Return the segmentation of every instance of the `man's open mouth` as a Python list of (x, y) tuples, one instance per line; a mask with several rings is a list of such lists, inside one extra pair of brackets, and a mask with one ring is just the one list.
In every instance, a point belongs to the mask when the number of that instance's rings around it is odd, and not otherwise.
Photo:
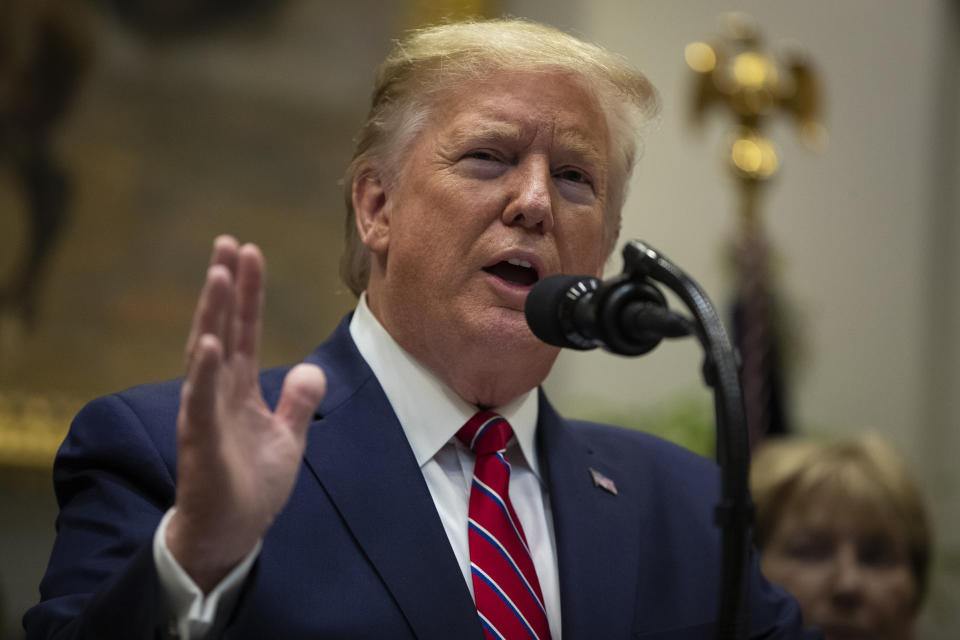
[(531, 263), (521, 259), (511, 258), (511, 259), (499, 262), (483, 269), (485, 271), (511, 284), (521, 286), (530, 286), (537, 282), (539, 278), (538, 273)]

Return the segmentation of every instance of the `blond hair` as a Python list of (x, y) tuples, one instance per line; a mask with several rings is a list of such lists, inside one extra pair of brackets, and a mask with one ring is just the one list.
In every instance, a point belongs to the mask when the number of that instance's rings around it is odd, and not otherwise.
[(931, 546), (931, 533), (926, 508), (920, 491), (912, 475), (891, 446), (877, 436), (868, 435), (855, 439), (834, 442), (786, 439), (777, 439), (766, 442), (758, 451), (752, 461), (750, 485), (756, 508), (755, 540), (761, 551), (773, 534), (783, 514), (785, 505), (812, 499), (833, 501), (847, 509), (852, 505), (868, 517), (877, 518), (893, 536), (907, 543), (910, 566), (917, 588), (917, 606), (921, 602), (927, 586)]
[(656, 92), (645, 76), (619, 56), (550, 27), (514, 18), (446, 24), (412, 31), (405, 39), (397, 42), (377, 72), (369, 113), (356, 139), (354, 154), (344, 179), (346, 207), (346, 243), (340, 269), (342, 280), (357, 296), (367, 285), (371, 259), (357, 232), (352, 199), (353, 182), (363, 171), (374, 168), (388, 185), (399, 178), (405, 150), (423, 128), (440, 93), (458, 90), (466, 82), (504, 71), (557, 72), (572, 75), (595, 93), (606, 115), (615, 149), (611, 170), (611, 190), (605, 247), (609, 254), (619, 233), (620, 213), (635, 160), (637, 128), (655, 114), (659, 107)]

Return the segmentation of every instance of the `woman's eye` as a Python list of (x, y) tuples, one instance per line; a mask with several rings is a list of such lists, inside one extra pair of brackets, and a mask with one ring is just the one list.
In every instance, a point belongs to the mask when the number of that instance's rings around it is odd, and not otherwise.
[(861, 564), (877, 567), (884, 567), (896, 565), (900, 562), (901, 558), (898, 552), (895, 544), (888, 540), (880, 538), (861, 542), (858, 548), (858, 557)]
[(787, 545), (786, 550), (787, 555), (796, 560), (808, 562), (818, 562), (831, 558), (834, 552), (833, 545), (826, 540), (810, 539), (808, 540), (799, 540)]

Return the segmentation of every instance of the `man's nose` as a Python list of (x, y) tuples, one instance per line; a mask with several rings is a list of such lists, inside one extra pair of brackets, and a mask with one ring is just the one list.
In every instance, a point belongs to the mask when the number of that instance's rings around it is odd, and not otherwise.
[(553, 207), (554, 197), (552, 177), (549, 166), (545, 159), (535, 158), (528, 158), (514, 169), (515, 182), (512, 186), (512, 196), (502, 215), (503, 221), (507, 226), (519, 225), (529, 229), (536, 229), (542, 232), (550, 231), (554, 225)]

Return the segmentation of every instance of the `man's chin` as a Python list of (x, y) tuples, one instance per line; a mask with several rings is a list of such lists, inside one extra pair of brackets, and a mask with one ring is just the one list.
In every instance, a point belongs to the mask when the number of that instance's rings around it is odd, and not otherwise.
[(476, 389), (483, 389), (483, 393), (472, 399), (475, 403), (490, 406), (502, 406), (521, 394), (539, 386), (548, 375), (560, 350), (536, 339), (529, 331), (513, 331), (501, 328), (497, 333), (484, 332), (471, 346), (470, 352), (458, 356), (458, 362), (468, 369), (462, 370), (466, 380), (473, 380)]
[(539, 347), (551, 348), (534, 336), (530, 329), (523, 311), (509, 308), (500, 307), (492, 310), (474, 327), (474, 333), (481, 335), (481, 340), (493, 347), (501, 347), (506, 349), (535, 350)]
[(536, 368), (536, 363), (541, 361), (548, 372), (559, 352), (559, 348), (546, 344), (533, 335), (524, 318), (523, 322), (503, 322), (479, 327), (476, 336), (478, 345), (481, 345), (485, 353), (500, 360), (501, 365)]

